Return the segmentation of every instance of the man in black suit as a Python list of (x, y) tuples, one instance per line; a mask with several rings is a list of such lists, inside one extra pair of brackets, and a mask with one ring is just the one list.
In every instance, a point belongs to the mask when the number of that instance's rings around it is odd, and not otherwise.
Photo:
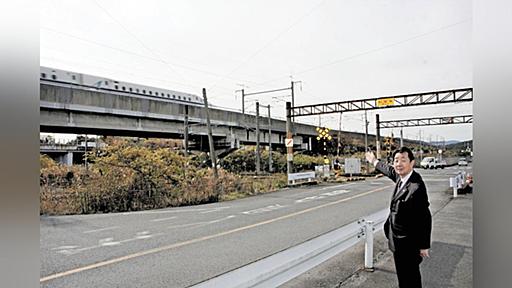
[(425, 257), (429, 257), (429, 252), (431, 236), (432, 222), (427, 193), (426, 188), (421, 176), (413, 170), (414, 164), (414, 156), (411, 150), (406, 147), (402, 147), (393, 153), (393, 166), (378, 160), (372, 152), (366, 152), (366, 159), (375, 165), (376, 169), (380, 171), (392, 180), (397, 183), (391, 200), (390, 209), (390, 213), (384, 226), (384, 231), (388, 241), (389, 249), (393, 252), (399, 287), (404, 288), (411, 288), (422, 287), (420, 270), (419, 265)]

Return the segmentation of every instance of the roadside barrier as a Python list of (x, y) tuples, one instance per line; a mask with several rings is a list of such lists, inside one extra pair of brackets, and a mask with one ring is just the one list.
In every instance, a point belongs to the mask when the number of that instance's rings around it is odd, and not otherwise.
[(296, 185), (305, 183), (309, 183), (316, 182), (316, 176), (314, 171), (309, 171), (311, 172), (292, 173), (288, 174), (288, 185)]
[(384, 209), (378, 212), (312, 239), (296, 246), (287, 249), (247, 265), (197, 284), (191, 287), (197, 288), (214, 287), (232, 288), (253, 287), (276, 287), (294, 278), (355, 245), (365, 238), (365, 252), (364, 263), (366, 271), (373, 271), (373, 234), (382, 228), (390, 209)]

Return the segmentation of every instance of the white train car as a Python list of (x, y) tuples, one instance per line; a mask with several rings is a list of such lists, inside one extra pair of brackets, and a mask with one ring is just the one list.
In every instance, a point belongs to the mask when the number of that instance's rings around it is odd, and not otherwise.
[(69, 84), (81, 86), (84, 88), (96, 89), (106, 93), (122, 93), (150, 97), (155, 97), (163, 99), (195, 105), (203, 105), (203, 98), (192, 94), (142, 85), (114, 80), (102, 77), (79, 73), (41, 66), (40, 69), (40, 81), (58, 84)]

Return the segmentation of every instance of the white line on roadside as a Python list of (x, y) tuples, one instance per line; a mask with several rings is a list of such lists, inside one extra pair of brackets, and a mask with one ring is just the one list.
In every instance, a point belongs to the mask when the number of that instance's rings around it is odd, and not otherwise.
[(53, 250), (62, 250), (73, 249), (78, 247), (80, 246), (72, 245), (68, 245), (66, 246), (61, 246), (50, 249)]
[(123, 215), (131, 215), (150, 214), (161, 214), (172, 213), (191, 212), (195, 212), (209, 210), (205, 208), (199, 208), (197, 209), (187, 209), (173, 210), (153, 211), (141, 211), (125, 212), (120, 214)]
[(191, 223), (176, 225), (166, 227), (169, 229), (183, 228), (195, 226), (206, 225), (216, 223), (229, 219), (237, 217), (234, 215), (229, 215), (229, 216), (222, 218), (214, 220)]
[(103, 238), (99, 240), (97, 245), (90, 246), (77, 249), (76, 248), (80, 246), (63, 246), (56, 248), (51, 249), (54, 250), (58, 250), (57, 253), (63, 254), (67, 256), (75, 254), (89, 250), (95, 249), (103, 247), (109, 247), (121, 245), (121, 244), (138, 240), (142, 240), (151, 238), (157, 236), (164, 235), (164, 233), (149, 234), (149, 231), (140, 231), (142, 232), (137, 232), (135, 237), (117, 241), (114, 241), (114, 237)]
[(296, 200), (295, 203), (301, 203), (316, 200), (318, 200), (332, 196), (334, 196), (348, 193), (351, 191), (349, 190), (341, 189), (339, 190), (332, 191), (330, 192), (326, 192), (319, 195), (317, 195), (311, 196)]
[(170, 220), (177, 218), (177, 216), (172, 216), (174, 217), (162, 218), (155, 219), (149, 220), (152, 222), (158, 222)]
[(103, 231), (111, 230), (119, 228), (119, 226), (114, 226), (110, 227), (102, 228), (98, 229), (90, 230), (82, 232), (83, 233), (85, 234), (98, 232)]
[(286, 207), (286, 205), (274, 204), (276, 205), (271, 205), (264, 207), (247, 211), (241, 212), (243, 214), (248, 215), (255, 214), (259, 214), (276, 210)]
[(319, 190), (324, 190), (336, 188), (345, 187), (356, 184), (357, 183), (346, 183), (348, 184), (343, 184), (327, 187), (322, 188)]
[(223, 206), (225, 207), (221, 207), (213, 208), (213, 209), (201, 212), (199, 213), (201, 214), (205, 214), (209, 213), (216, 212), (226, 209), (231, 208), (228, 206)]

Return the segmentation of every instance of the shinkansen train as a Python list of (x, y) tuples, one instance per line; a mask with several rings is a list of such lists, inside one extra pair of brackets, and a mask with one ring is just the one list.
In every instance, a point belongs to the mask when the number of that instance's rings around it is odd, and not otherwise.
[(203, 105), (203, 98), (192, 94), (170, 90), (158, 88), (131, 83), (118, 81), (101, 77), (46, 67), (40, 66), (40, 78), (41, 82), (59, 85), (76, 85), (86, 89), (91, 89), (100, 90), (105, 93), (119, 93), (143, 96), (146, 97), (155, 97), (171, 101), (184, 102), (194, 105)]

